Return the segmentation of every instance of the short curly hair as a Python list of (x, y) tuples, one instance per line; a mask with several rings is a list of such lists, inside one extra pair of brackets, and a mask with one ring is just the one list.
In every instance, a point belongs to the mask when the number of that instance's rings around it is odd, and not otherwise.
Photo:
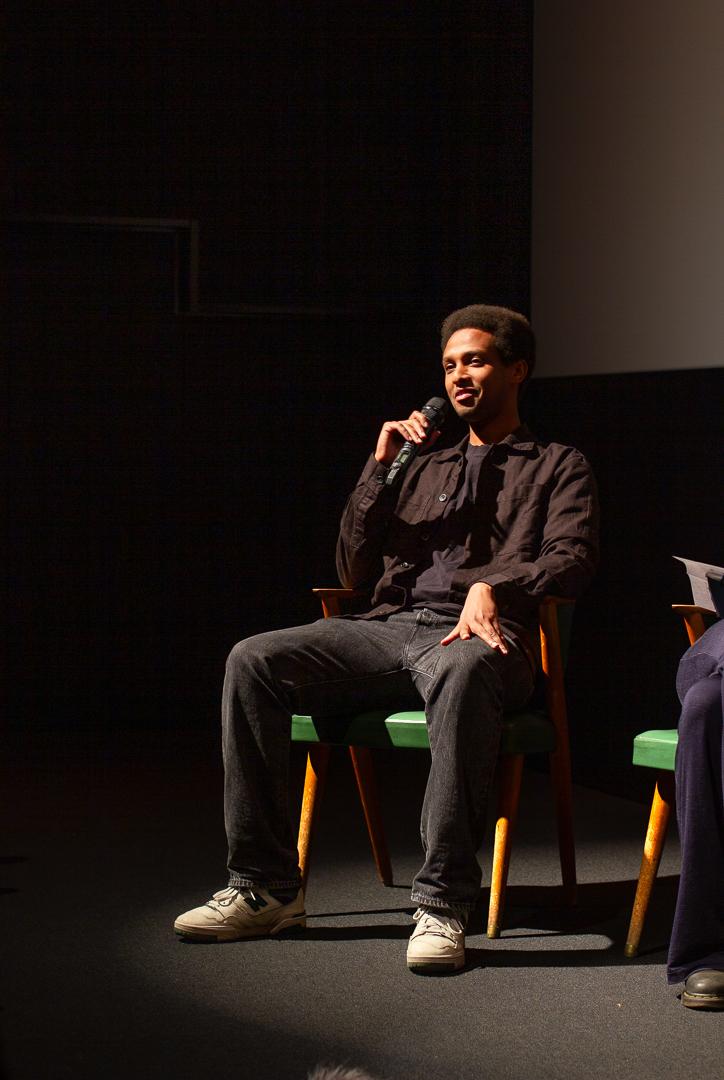
[(524, 360), (528, 367), (525, 383), (531, 378), (535, 365), (536, 346), (534, 334), (528, 320), (521, 314), (503, 307), (481, 304), (473, 304), (457, 310), (448, 315), (441, 326), (441, 346), (444, 350), (452, 334), (461, 329), (477, 329), (493, 334), (494, 342), (504, 364), (510, 365), (519, 360)]

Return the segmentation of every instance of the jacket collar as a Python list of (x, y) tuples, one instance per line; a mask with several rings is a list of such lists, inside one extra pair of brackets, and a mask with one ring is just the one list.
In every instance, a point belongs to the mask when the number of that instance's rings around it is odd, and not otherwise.
[[(536, 437), (526, 424), (522, 423), (519, 427), (512, 432), (496, 445), (510, 447), (514, 446), (521, 450), (532, 450), (538, 443)], [(458, 444), (439, 452), (438, 460), (443, 461), (463, 455), (469, 442), (469, 434), (466, 434)]]
[(538, 442), (535, 436), (525, 423), (521, 423), (521, 425), (502, 440), (502, 445), (515, 446), (522, 450), (533, 449)]

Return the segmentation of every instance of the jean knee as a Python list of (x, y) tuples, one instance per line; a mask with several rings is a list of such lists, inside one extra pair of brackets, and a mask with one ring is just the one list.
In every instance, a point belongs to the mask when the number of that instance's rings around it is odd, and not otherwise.
[(698, 680), (688, 691), (684, 699), (678, 730), (680, 746), (692, 738), (721, 736), (723, 722), (722, 711), (721, 677), (712, 676)]
[(238, 677), (247, 672), (257, 670), (268, 660), (270, 651), (264, 640), (269, 635), (261, 634), (244, 639), (235, 644), (228, 655), (226, 663), (226, 672), (229, 677)]

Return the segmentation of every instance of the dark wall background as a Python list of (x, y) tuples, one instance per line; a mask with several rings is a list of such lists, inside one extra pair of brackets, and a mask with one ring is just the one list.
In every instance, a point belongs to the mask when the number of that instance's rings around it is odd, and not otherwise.
[(489, 0), (448, 4), (314, 0), (247, 0), (242, 5), (192, 3), (119, 6), (10, 4), (7, 68), (11, 90), (10, 140), (14, 154), (6, 185), (15, 208), (43, 213), (198, 219), (201, 224), (201, 292), (206, 304), (337, 304), (442, 306), (480, 289), (524, 303), (527, 297), (531, 47), (531, 4)]
[[(13, 153), (4, 179), (9, 361), (3, 381), (8, 405), (3, 475), (8, 510), (4, 538), (6, 645), (5, 714), (18, 727), (211, 726), (217, 722), (219, 687), (227, 648), (247, 633), (317, 617), (310, 586), (332, 582), (338, 514), (384, 419), (405, 414), (439, 389), (437, 325), (449, 309), (481, 298), (528, 310), (532, 5), (486, 2), (445, 5), (248, 4), (234, 19), (218, 5), (157, 6), (153, 11), (60, 13), (16, 6), (8, 18), (9, 142)], [(721, 563), (718, 504), (721, 371), (541, 380), (531, 386), (524, 412), (541, 433), (581, 446), (599, 473), (604, 513), (604, 561), (596, 586), (580, 605), (570, 679), (577, 776), (632, 793), (638, 782), (628, 765), (632, 732), (674, 722), (673, 671), (685, 639), (667, 609), (672, 599), (686, 599), (686, 585), (669, 558), (673, 552)], [(179, 237), (168, 230), (35, 220), (37, 216), (198, 221), (200, 306), (178, 311)]]
[[(10, 306), (11, 359), (5, 383), (9, 405), (5, 476), (11, 513), (7, 520), (8, 714), (17, 724), (194, 724), (216, 722), (219, 680), (228, 647), (243, 634), (315, 616), (310, 585), (335, 580), (333, 554), (339, 511), (384, 418), (405, 414), (438, 388), (437, 322), (450, 307), (482, 295), (525, 308), (528, 302), (531, 11), (529, 4), (265, 3), (240, 5), (165, 4), (137, 10), (11, 6), (8, 22), (8, 142), (13, 151), (4, 181)], [(178, 234), (150, 228), (153, 220), (199, 223), (199, 304), (195, 313), (174, 314)]]
[(530, 385), (525, 411), (541, 435), (578, 446), (592, 462), (599, 484), (602, 518), (601, 567), (592, 587), (577, 606), (568, 677), (572, 746), (577, 776), (603, 789), (651, 799), (652, 773), (630, 765), (632, 736), (645, 729), (676, 727), (679, 708), (674, 688), (677, 663), (688, 644), (682, 620), (671, 611), (671, 603), (691, 603), (690, 585), (683, 567), (671, 558), (676, 554), (724, 566), (724, 537), (721, 515), (724, 377), (723, 369), (542, 379)]

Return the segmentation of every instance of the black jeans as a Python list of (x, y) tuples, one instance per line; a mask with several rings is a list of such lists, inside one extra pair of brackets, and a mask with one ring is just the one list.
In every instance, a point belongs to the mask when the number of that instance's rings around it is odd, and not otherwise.
[(510, 641), (508, 655), (502, 655), (477, 638), (442, 647), (439, 643), (456, 621), (426, 610), (397, 613), (384, 620), (330, 619), (299, 627), (260, 634), (237, 644), (229, 655), (223, 697), (223, 743), (225, 774), (225, 813), (231, 885), (295, 889), (299, 884), (298, 852), (288, 809), (288, 784), (291, 714), (336, 715), (370, 708), (419, 709), (424, 703), (432, 757), (420, 826), (425, 860), (413, 883), (412, 901), (441, 909), (471, 910), (479, 896), (481, 871), (475, 855), (483, 838), (487, 795), (498, 752), (503, 709), (522, 707), (532, 693), (533, 675), (525, 654)]

